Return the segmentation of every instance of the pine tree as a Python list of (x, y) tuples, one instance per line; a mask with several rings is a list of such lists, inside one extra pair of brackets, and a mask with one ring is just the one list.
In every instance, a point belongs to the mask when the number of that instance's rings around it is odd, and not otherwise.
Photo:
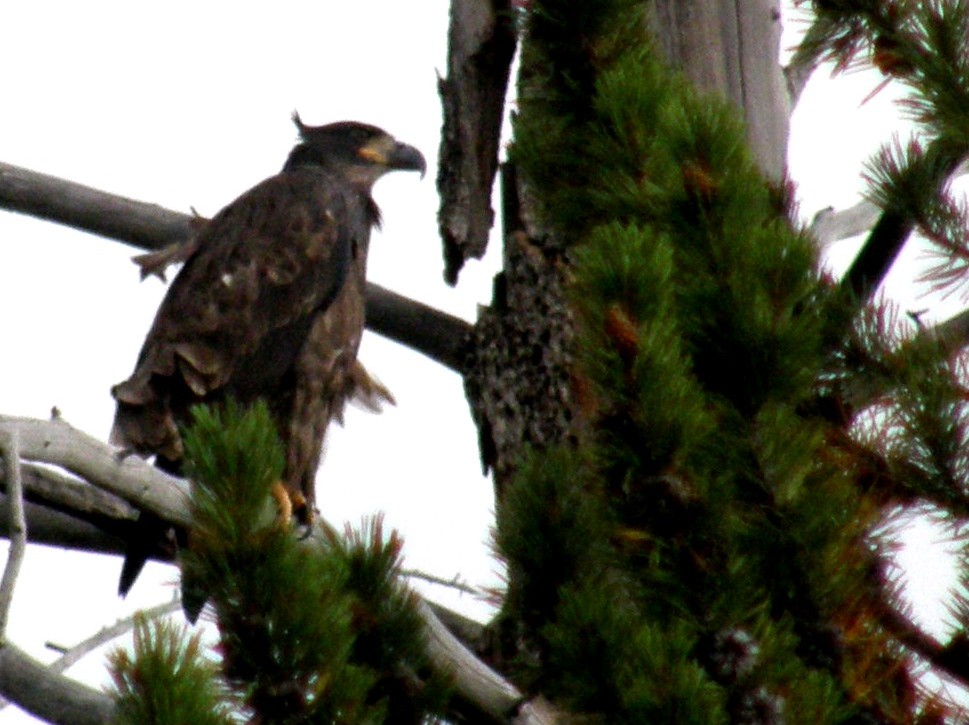
[[(882, 210), (853, 265), (839, 281), (821, 271), (815, 239), (797, 219), (792, 185), (766, 175), (749, 149), (736, 108), (695, 88), (663, 59), (648, 21), (655, 4), (634, 0), (533, 0), (514, 4), (521, 59), (508, 172), (507, 263), (488, 322), (474, 331), (465, 383), (481, 436), (483, 462), (496, 471), (496, 554), (508, 567), (501, 612), (479, 643), (483, 657), (524, 694), (553, 702), (558, 723), (943, 723), (969, 720), (958, 704), (923, 687), (924, 670), (969, 688), (969, 568), (961, 556), (948, 642), (938, 642), (915, 625), (904, 603), (893, 524), (901, 515), (928, 515), (963, 548), (969, 509), (964, 339), (958, 320), (932, 329), (904, 319), (875, 292), (901, 247), (915, 232), (936, 250), (939, 263), (928, 275), (938, 286), (956, 289), (965, 278), (967, 212), (948, 184), (969, 149), (969, 1), (812, 0), (813, 20), (794, 58), (796, 67), (831, 61), (839, 71), (869, 65), (908, 91), (905, 106), (917, 130), (907, 141), (891, 140), (869, 165), (870, 199)], [(401, 540), (374, 519), (340, 533), (322, 524), (302, 539), (277, 519), (270, 491), (282, 468), (279, 444), (265, 408), (199, 409), (185, 437), (193, 520), (181, 573), (210, 600), (220, 636), (216, 653), (172, 623), (138, 623), (133, 653), (113, 656), (115, 719), (127, 723), (388, 723), (518, 721), (515, 707), (498, 716), (467, 708), (428, 653), (418, 602), (399, 580)], [(512, 328), (513, 364), (541, 370), (517, 380), (485, 338)], [(460, 254), (450, 249), (448, 276), (456, 277)], [(515, 393), (493, 389), (500, 373)]]
[(698, 95), (659, 62), (636, 2), (533, 2), (524, 46), (513, 152), (544, 229), (575, 259), (570, 296), (576, 318), (576, 373), (582, 421), (578, 445), (533, 451), (499, 504), (498, 546), (510, 569), (503, 625), (514, 634), (518, 678), (571, 709), (611, 723), (937, 722), (957, 711), (922, 692), (912, 670), (919, 655), (965, 682), (960, 654), (967, 618), (961, 598), (954, 602), (957, 631), (948, 647), (923, 647), (906, 617), (884, 524), (899, 510), (928, 503), (954, 535), (963, 529), (966, 441), (960, 363), (943, 338), (902, 327), (889, 307), (869, 298), (903, 242), (916, 227), (945, 254), (937, 278), (961, 280), (964, 211), (945, 194), (944, 182), (965, 153), (968, 6), (964, 3), (814, 2), (817, 17), (800, 50), (799, 63), (830, 57), (845, 68), (865, 57), (908, 88), (919, 135), (907, 145), (893, 143), (871, 164), (872, 196), (885, 211), (854, 266), (839, 285), (820, 274), (811, 239), (793, 218), (788, 192), (765, 183), (744, 145), (742, 129), (726, 104)]
[[(816, 3), (817, 18), (800, 51), (803, 64), (826, 56), (847, 67), (869, 52), (880, 69), (909, 87), (920, 135), (907, 145), (893, 144), (871, 165), (872, 197), (886, 210), (854, 268), (840, 284), (820, 273), (814, 242), (794, 217), (789, 190), (766, 181), (746, 148), (742, 126), (727, 103), (699, 94), (660, 60), (636, 0), (533, 1), (526, 16), (512, 154), (538, 226), (564, 251), (571, 269), (567, 297), (575, 322), (573, 384), (579, 407), (570, 442), (532, 449), (499, 495), (496, 549), (508, 565), (508, 587), (499, 621), (504, 661), (517, 684), (590, 721), (614, 723), (930, 723), (957, 716), (955, 706), (922, 692), (913, 665), (919, 655), (963, 681), (967, 670), (957, 655), (968, 618), (960, 602), (954, 610), (958, 631), (948, 648), (921, 648), (906, 617), (885, 524), (899, 509), (930, 503), (953, 532), (962, 527), (965, 480), (964, 396), (957, 359), (940, 337), (907, 329), (871, 293), (892, 257), (882, 247), (918, 228), (947, 254), (943, 278), (959, 278), (963, 212), (944, 192), (943, 182), (966, 152), (969, 7), (963, 3)], [(337, 608), (318, 634), (336, 649), (319, 655), (325, 683), (351, 682), (318, 694), (326, 704), (326, 721), (370, 721), (348, 701), (372, 703), (377, 681), (395, 668), (354, 660), (361, 640), (335, 638), (351, 620), (346, 565), (327, 559), (313, 579), (327, 585), (304, 596)], [(275, 607), (255, 590), (216, 596), (226, 656), (230, 674), (251, 680), (250, 706), (270, 714), (279, 695), (308, 704), (305, 676), (289, 670), (263, 684), (270, 651), (238, 665), (247, 630)], [(272, 563), (250, 586), (289, 590), (276, 576), (287, 556), (307, 556), (275, 529), (251, 554)], [(257, 565), (234, 555), (205, 574), (213, 591)], [(196, 511), (203, 533), (226, 511), (221, 493)], [(216, 458), (199, 477), (205, 480), (233, 467)], [(214, 530), (197, 538), (231, 542), (237, 535)], [(371, 642), (409, 627), (406, 616)], [(210, 457), (205, 447), (192, 444), (197, 461)]]

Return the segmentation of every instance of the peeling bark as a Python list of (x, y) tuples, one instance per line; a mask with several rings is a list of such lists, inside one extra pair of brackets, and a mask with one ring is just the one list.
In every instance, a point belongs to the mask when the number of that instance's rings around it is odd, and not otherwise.
[(500, 136), (510, 69), (516, 43), (513, 14), (508, 0), (453, 0), (451, 7), (447, 77), (438, 80), (444, 114), (437, 186), (441, 196), (439, 219), (445, 265), (444, 278), (453, 286), (466, 259), (483, 256), (494, 219), (494, 212), (491, 206), (491, 193), (498, 166)]

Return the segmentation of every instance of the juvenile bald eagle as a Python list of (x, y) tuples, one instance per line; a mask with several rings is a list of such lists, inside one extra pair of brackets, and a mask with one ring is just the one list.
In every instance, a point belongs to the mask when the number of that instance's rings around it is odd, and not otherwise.
[[(300, 138), (281, 172), (250, 189), (201, 227), (195, 240), (184, 249), (185, 264), (172, 283), (150, 328), (131, 377), (111, 389), (118, 406), (110, 440), (125, 450), (156, 457), (157, 466), (178, 474), (183, 453), (178, 425), (189, 421), (189, 408), (198, 403), (217, 403), (231, 397), (243, 404), (266, 400), (285, 446), (284, 484), (298, 516), (305, 522), (313, 513), (315, 476), (327, 425), (342, 414), (344, 403), (361, 386), (371, 382), (355, 359), (364, 327), (366, 262), (371, 228), (380, 224), (380, 213), (371, 195), (372, 186), (384, 173), (396, 169), (426, 171), (422, 154), (373, 126), (349, 121), (309, 128), (294, 114)], [(129, 590), (154, 545), (149, 541), (130, 545), (119, 585), (121, 595)]]

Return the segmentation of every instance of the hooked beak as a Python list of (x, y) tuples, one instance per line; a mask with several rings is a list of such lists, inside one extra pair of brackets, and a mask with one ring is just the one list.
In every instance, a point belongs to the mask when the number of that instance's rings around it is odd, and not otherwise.
[(412, 170), (419, 171), (422, 180), (426, 172), (426, 162), (422, 154), (415, 148), (409, 145), (396, 141), (386, 158), (386, 164), (389, 168), (399, 170)]

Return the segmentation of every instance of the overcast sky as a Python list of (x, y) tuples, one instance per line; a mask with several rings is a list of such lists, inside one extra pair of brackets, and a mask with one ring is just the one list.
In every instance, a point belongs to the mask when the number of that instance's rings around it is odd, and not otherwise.
[[(384, 229), (371, 241), (370, 278), (379, 284), (472, 321), (478, 304), (488, 302), (498, 249), (483, 263), (469, 263), (456, 290), (444, 285), (436, 225), (436, 158), (441, 118), (436, 74), (445, 70), (447, 1), (402, 2), (389, 0), (351, 2), (283, 2), (271, 4), (168, 2), (152, 13), (139, 4), (118, 2), (6, 3), (0, 13), (0, 67), (5, 68), (0, 119), (0, 160), (177, 210), (210, 216), (239, 194), (279, 169), (296, 136), (289, 115), (297, 109), (309, 125), (353, 118), (375, 124), (422, 150), (429, 161), (429, 175), (395, 174), (379, 182), (374, 193), (384, 212)], [(492, 516), (492, 484), (481, 475), (474, 432), (457, 374), (369, 333), (360, 352), (363, 363), (397, 396), (398, 406), (378, 416), (351, 409), (344, 429), (331, 429), (319, 482), (318, 506), (336, 524), (378, 511), (405, 535), (406, 565), (446, 577), (459, 574), (472, 585), (495, 586), (499, 580), (487, 544)], [(0, 413), (44, 417), (55, 404), (70, 424), (105, 439), (114, 413), (109, 387), (127, 377), (165, 287), (157, 279), (139, 283), (130, 247), (28, 218), (0, 212)], [(176, 575), (172, 567), (149, 566), (126, 603), (114, 596), (120, 563), (117, 558), (86, 557), (30, 547), (12, 612), (11, 637), (36, 657), (51, 659), (46, 640), (69, 646), (138, 606), (149, 606), (169, 598)], [(823, 76), (810, 85), (794, 118), (791, 161), (806, 217), (825, 206), (848, 207), (861, 191), (860, 164), (898, 124), (889, 90), (858, 108), (878, 79), (858, 75), (832, 84)], [(81, 675), (98, 678), (104, 665), (98, 657), (79, 667)], [(481, 616), (488, 609), (466, 597), (449, 603)], [(0, 714), (1, 724), (32, 721), (10, 709)], [(837, 247), (838, 260), (849, 259), (851, 241)]]

